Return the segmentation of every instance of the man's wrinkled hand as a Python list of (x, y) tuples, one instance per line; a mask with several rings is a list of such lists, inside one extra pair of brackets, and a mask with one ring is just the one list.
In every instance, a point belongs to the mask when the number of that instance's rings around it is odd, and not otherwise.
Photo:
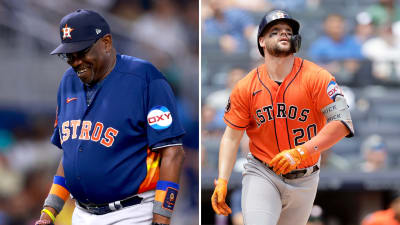
[(211, 199), (213, 210), (219, 215), (223, 214), (221, 215), (227, 216), (232, 212), (230, 208), (226, 203), (225, 200), (227, 193), (227, 185), (228, 181), (222, 178), (220, 178), (216, 181), (214, 181), (215, 185), (214, 193), (213, 194)]
[(308, 157), (308, 151), (301, 145), (291, 149), (283, 151), (278, 154), (270, 161), (269, 165), (273, 167), (273, 171), (278, 175), (282, 174), (286, 174), (297, 168), (297, 167), (304, 159)]

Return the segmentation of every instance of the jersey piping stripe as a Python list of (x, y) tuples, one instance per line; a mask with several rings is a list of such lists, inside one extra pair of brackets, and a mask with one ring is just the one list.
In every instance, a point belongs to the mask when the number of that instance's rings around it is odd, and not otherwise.
[(161, 146), (155, 147), (151, 149), (153, 150), (167, 147), (175, 146), (179, 146), (183, 144), (181, 143), (175, 143), (177, 144), (172, 144)]
[[(283, 103), (285, 103), (285, 94), (288, 88), (295, 79), (297, 76), (299, 72), (302, 68), (304, 60), (302, 60), (300, 66), (298, 70), (293, 78), (286, 87), (283, 94)], [(288, 140), (290, 148), (291, 149), (293, 148), (290, 141), (290, 135), (288, 127), (288, 116), (286, 116), (285, 123), (286, 121), (286, 126), (287, 130)]]
[[(272, 95), (270, 91), (267, 87), (262, 81), (260, 77), (259, 70), (257, 66), (257, 72), (258, 78), (263, 87), (269, 92), (271, 100), (272, 105), (273, 107), (274, 105)], [(277, 145), (279, 153), (280, 151), (281, 153), (278, 140), (277, 135), (275, 120), (276, 120), (274, 110), (275, 112), (274, 108), (274, 106), (272, 111), (273, 113), (273, 119), (275, 135)]]
[(244, 127), (238, 126), (232, 123), (224, 117), (224, 120), (233, 126), (239, 128), (246, 128), (247, 126)]

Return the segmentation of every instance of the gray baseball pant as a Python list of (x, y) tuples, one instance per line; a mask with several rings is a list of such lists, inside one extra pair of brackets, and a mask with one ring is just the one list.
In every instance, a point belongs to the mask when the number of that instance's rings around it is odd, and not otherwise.
[(305, 225), (310, 215), (314, 200), (316, 195), (319, 178), (319, 170), (310, 175), (294, 179), (287, 179), (277, 175), (264, 164), (259, 161), (249, 154), (247, 158), (248, 160), (244, 167), (243, 178), (242, 182), (243, 186), (242, 193), (242, 208), (244, 219), (244, 224), (249, 225)]

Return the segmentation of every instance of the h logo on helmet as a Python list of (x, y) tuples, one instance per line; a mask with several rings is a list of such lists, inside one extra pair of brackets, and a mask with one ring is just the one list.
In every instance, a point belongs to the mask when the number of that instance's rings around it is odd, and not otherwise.
[(70, 27), (69, 28), (67, 24), (66, 23), (64, 28), (62, 28), (63, 36), (63, 40), (67, 38), (73, 39), (72, 38), (71, 33), (74, 29)]
[(277, 11), (272, 17), (271, 19), (274, 20), (282, 18), (285, 18), (286, 17), (284, 13), (280, 11)]

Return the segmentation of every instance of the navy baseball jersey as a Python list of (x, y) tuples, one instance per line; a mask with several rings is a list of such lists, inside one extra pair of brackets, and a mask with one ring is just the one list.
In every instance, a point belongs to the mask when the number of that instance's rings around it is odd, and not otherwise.
[[(63, 164), (67, 187), (73, 197), (82, 202), (100, 204), (120, 200), (136, 194), (155, 189), (156, 183), (159, 177), (159, 168), (160, 156), (156, 149), (162, 147), (181, 144), (175, 141), (185, 134), (178, 118), (173, 92), (163, 75), (149, 62), (133, 57), (118, 54), (116, 64), (113, 70), (99, 85), (95, 91), (85, 91), (85, 87), (72, 68), (66, 71), (60, 84), (57, 98), (58, 108), (54, 131), (51, 142), (63, 150)], [(86, 101), (89, 94), (91, 101)]]

